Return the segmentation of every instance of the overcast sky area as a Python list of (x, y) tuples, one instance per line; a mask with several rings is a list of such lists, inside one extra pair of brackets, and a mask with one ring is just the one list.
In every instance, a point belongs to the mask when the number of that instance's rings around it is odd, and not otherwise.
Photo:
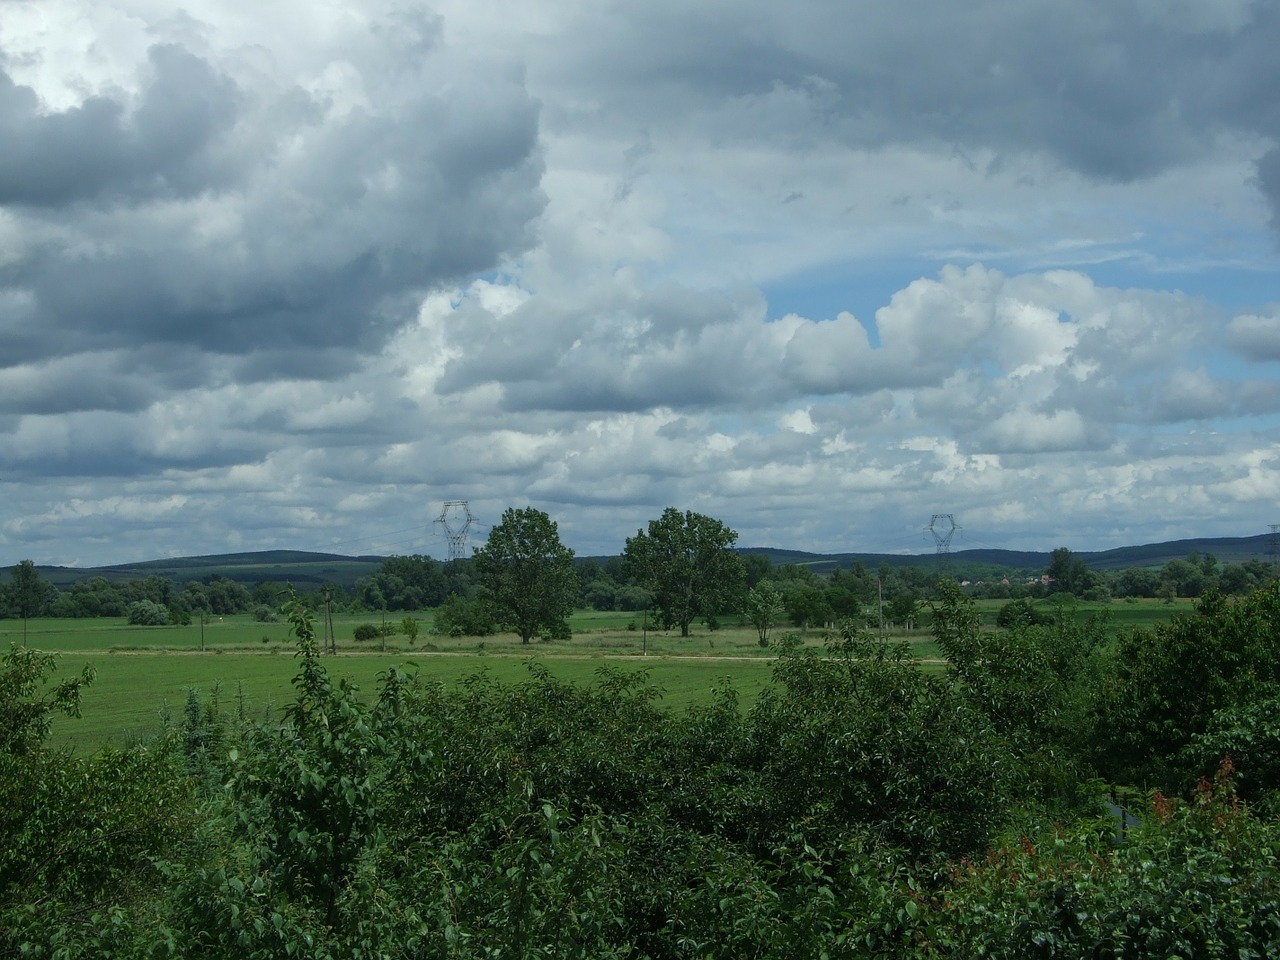
[(910, 3), (739, 0), (346, 2), (110, 0), (0, 0), (0, 561), (83, 566), (268, 548), (448, 556), (436, 519), (445, 500), (469, 500), (477, 545), (509, 505), (545, 509), (578, 555), (611, 554), (667, 505), (714, 515), (739, 532), (739, 544), (827, 552), (932, 552), (931, 515), (950, 513), (961, 528), (951, 546), (1090, 550), (1198, 536), (1255, 536), (1280, 520), (1280, 10), (1278, 0), (914, 0)]

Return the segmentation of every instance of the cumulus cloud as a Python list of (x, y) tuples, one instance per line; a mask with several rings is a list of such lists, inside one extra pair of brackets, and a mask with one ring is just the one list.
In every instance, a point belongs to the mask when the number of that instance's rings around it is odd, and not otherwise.
[[(1120, 388), (1117, 374), (1163, 368), (1178, 358), (1215, 313), (1207, 304), (1177, 294), (1099, 288), (1082, 274), (1062, 271), (1012, 276), (974, 264), (968, 268), (945, 267), (936, 278), (920, 278), (895, 294), (866, 327), (847, 311), (828, 321), (789, 314), (771, 322), (760, 302), (679, 287), (635, 289), (628, 281), (610, 276), (552, 303), (518, 290), (499, 298), (488, 281), (473, 286), (449, 311), (432, 317), (437, 338), (451, 347), (436, 389), (447, 396), (491, 384), (500, 391), (502, 409), (597, 412), (650, 410), (665, 406), (681, 409), (745, 409), (810, 397), (859, 397), (914, 389), (914, 409), (948, 421), (962, 433), (969, 418), (975, 431), (1031, 400), (1102, 423), (1159, 419), (1142, 379)], [(1061, 435), (1097, 437), (1089, 430)], [(1051, 409), (1046, 416), (1060, 424), (1065, 422)]]
[(1250, 360), (1261, 361), (1273, 361), (1280, 360), (1280, 311), (1269, 315), (1247, 314), (1234, 317), (1227, 328), (1227, 341), (1232, 348)]
[(204, 61), (177, 45), (162, 44), (151, 47), (142, 86), (132, 106), (108, 96), (94, 94), (72, 109), (44, 113), (35, 89), (16, 84), (9, 75), (0, 70), (0, 134), (9, 146), (0, 159), (0, 205), (60, 206), (76, 200), (116, 199), (136, 202), (150, 198), (192, 196), (220, 178), (216, 161), (209, 155), (216, 139), (235, 122), (240, 94), (235, 85)]
[[(243, 376), (271, 377), (301, 356), (320, 363), (320, 377), (353, 367), (355, 356), (375, 351), (416, 312), (415, 300), (430, 289), (498, 264), (530, 244), (530, 224), (542, 208), (536, 107), (517, 70), (499, 62), (475, 60), (439, 44), (399, 50), (356, 32), (349, 58), (323, 65), (312, 89), (266, 74), (250, 89), (212, 54), (206, 59), (172, 43), (151, 46), (134, 91), (94, 95), (67, 109), (42, 111), (36, 92), (5, 77), (0, 92), (0, 125), (13, 149), (0, 160), (0, 197), (19, 241), (0, 274), (0, 287), (21, 317), (0, 327), (0, 357), (34, 363), (63, 351), (66, 338), (101, 351), (151, 344), (191, 345), (210, 354), (260, 358), (239, 368)], [(183, 372), (196, 383), (208, 380), (207, 368), (197, 362)]]
[(726, 2), (596, 6), (538, 0), (505, 10), (447, 0), (428, 11), (385, 0), (246, 8), (200, 0), (177, 14), (137, 0), (55, 1), (6, 9), (0, 35), (0, 295), (0, 547), (13, 557), (112, 559), (276, 546), (433, 553), (430, 503), (467, 496), (482, 518), (530, 501), (550, 510), (579, 553), (607, 553), (668, 504), (720, 515), (748, 542), (818, 549), (931, 550), (922, 528), (932, 512), (952, 512), (983, 545), (1088, 547), (1185, 534), (1187, 522), (1224, 534), (1247, 532), (1275, 495), (1280, 395), (1262, 365), (1280, 358), (1274, 293), (1280, 152), (1280, 15), (1272, 4), (1123, 1), (1105, 5), (930, 1), (907, 12), (869, 4)]

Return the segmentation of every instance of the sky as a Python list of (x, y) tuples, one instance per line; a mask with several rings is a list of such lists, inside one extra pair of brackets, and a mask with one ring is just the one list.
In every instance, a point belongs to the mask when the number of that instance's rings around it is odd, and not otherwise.
[(448, 1), (406, 4), (367, 0), (0, 0), (0, 561), (83, 566), (263, 549), (448, 556), (440, 516), (447, 501), (468, 501), (475, 547), (510, 506), (544, 509), (578, 555), (611, 555), (667, 506), (713, 515), (737, 531), (739, 544), (824, 552), (930, 553), (934, 514), (953, 518), (951, 549), (1090, 550), (1200, 536), (1256, 536), (1280, 515), (1280, 0), (844, 0)]

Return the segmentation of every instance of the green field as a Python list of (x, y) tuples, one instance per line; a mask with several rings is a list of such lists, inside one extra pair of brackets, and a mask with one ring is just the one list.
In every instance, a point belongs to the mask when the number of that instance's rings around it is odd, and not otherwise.
[[(202, 655), (166, 653), (67, 655), (61, 664), (67, 671), (89, 661), (97, 669), (97, 679), (83, 698), (81, 719), (59, 718), (54, 735), (77, 750), (90, 751), (105, 743), (123, 744), (153, 735), (161, 729), (163, 716), (180, 716), (189, 688), (196, 687), (206, 698), (216, 687), (223, 711), (259, 720), (276, 715), (292, 697), (291, 680), (298, 668), (295, 657), (284, 654), (214, 653)], [(728, 679), (749, 703), (770, 680), (769, 660), (724, 660), (654, 656), (646, 658), (578, 657), (538, 657), (558, 680), (589, 683), (603, 663), (646, 672), (650, 681), (663, 691), (662, 704), (678, 710), (705, 699), (712, 688)], [(332, 678), (350, 678), (364, 693), (375, 693), (379, 676), (391, 666), (401, 666), (425, 680), (451, 686), (481, 672), (506, 683), (528, 679), (527, 658), (468, 654), (374, 654), (345, 654), (323, 661)]]
[[(58, 719), (55, 735), (78, 750), (89, 751), (105, 743), (124, 743), (148, 737), (161, 729), (163, 716), (178, 716), (191, 687), (208, 696), (216, 689), (224, 709), (258, 719), (280, 710), (291, 698), (291, 681), (297, 667), (288, 623), (263, 623), (241, 614), (210, 621), (183, 627), (138, 627), (117, 619), (36, 619), (26, 624), (27, 646), (61, 653), (61, 672), (69, 673), (89, 662), (98, 674), (84, 698), (82, 719)], [(414, 644), (401, 634), (382, 641), (356, 643), (352, 634), (358, 623), (381, 622), (380, 616), (346, 615), (333, 618), (338, 655), (324, 660), (333, 677), (349, 677), (368, 695), (377, 690), (378, 676), (392, 665), (406, 665), (425, 680), (453, 685), (483, 670), (502, 682), (519, 682), (528, 676), (526, 661), (536, 657), (556, 678), (575, 683), (590, 682), (602, 664), (644, 671), (663, 692), (663, 705), (676, 710), (707, 699), (712, 688), (728, 679), (747, 706), (769, 682), (773, 649), (760, 647), (753, 629), (733, 626), (712, 632), (702, 629), (683, 639), (677, 633), (649, 630), (640, 614), (580, 611), (572, 618), (573, 640), (522, 645), (516, 635), (452, 638), (432, 635), (430, 611), (414, 615), (422, 630)], [(1150, 601), (1076, 606), (1078, 617), (1104, 611), (1117, 630), (1148, 626), (1190, 606)], [(939, 653), (928, 628), (891, 636), (910, 644), (915, 655), (937, 670)], [(23, 623), (0, 620), (0, 649), (23, 641)], [(1000, 601), (979, 603), (984, 623), (993, 623)], [(817, 647), (823, 643), (823, 631), (813, 630), (800, 635), (804, 644)], [(388, 616), (388, 622), (398, 625), (404, 614)]]
[[(223, 710), (256, 719), (275, 714), (292, 698), (291, 681), (298, 669), (288, 623), (260, 623), (245, 615), (216, 619), (204, 626), (203, 651), (200, 624), (183, 627), (140, 627), (109, 619), (37, 619), (27, 624), (27, 645), (61, 653), (60, 673), (69, 674), (88, 662), (98, 673), (83, 699), (81, 719), (58, 718), (55, 736), (79, 751), (90, 751), (105, 743), (123, 744), (151, 736), (161, 729), (165, 717), (178, 716), (192, 687), (207, 697), (216, 689)], [(323, 660), (333, 678), (348, 677), (370, 696), (377, 690), (378, 676), (394, 665), (404, 666), (427, 681), (453, 685), (482, 671), (502, 682), (519, 682), (529, 677), (527, 662), (534, 658), (545, 664), (553, 677), (575, 683), (590, 682), (603, 664), (646, 672), (668, 708), (681, 709), (706, 699), (714, 687), (729, 680), (748, 704), (769, 681), (772, 659), (750, 630), (730, 629), (681, 638), (675, 633), (645, 631), (642, 620), (632, 631), (630, 614), (583, 612), (575, 616), (573, 641), (522, 645), (517, 636), (504, 634), (481, 638), (449, 638), (430, 635), (430, 613), (417, 615), (423, 631), (412, 645), (403, 635), (358, 645), (351, 637), (356, 624), (379, 621), (367, 616), (335, 617), (338, 656)], [(0, 645), (23, 641), (22, 622), (0, 620)], [(819, 645), (822, 634), (812, 630), (806, 640)]]

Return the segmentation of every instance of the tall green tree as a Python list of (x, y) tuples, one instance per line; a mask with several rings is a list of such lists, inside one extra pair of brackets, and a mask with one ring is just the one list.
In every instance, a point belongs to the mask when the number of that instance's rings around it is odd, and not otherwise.
[(1056, 592), (1065, 592), (1080, 596), (1088, 586), (1089, 572), (1083, 561), (1064, 546), (1053, 550), (1047, 573), (1051, 582), (1051, 589)]
[(757, 630), (759, 645), (763, 647), (768, 645), (770, 628), (787, 612), (782, 594), (771, 580), (762, 580), (747, 591), (744, 608), (748, 619)]
[(556, 523), (544, 512), (529, 507), (521, 509), (507, 508), (499, 524), (492, 529), (485, 546), (476, 552), (473, 561), (480, 582), (487, 590), (497, 621), (520, 635), (523, 644), (528, 644), (534, 635), (544, 629), (557, 633), (568, 633), (567, 619), (577, 598), (579, 586), (573, 563), (574, 552), (560, 542)]
[(654, 608), (664, 628), (679, 626), (682, 637), (687, 637), (692, 620), (701, 618), (711, 622), (741, 596), (744, 579), (744, 562), (733, 549), (738, 534), (717, 519), (690, 511), (681, 512), (672, 506), (666, 509), (660, 518), (649, 522), (647, 534), (643, 529), (625, 543), (624, 558), (631, 576), (652, 592)]
[(11, 605), (23, 620), (23, 642), (25, 646), (27, 635), (27, 619), (45, 615), (57, 596), (56, 588), (40, 576), (32, 560), (24, 560), (10, 569), (11, 579), (8, 590)]

